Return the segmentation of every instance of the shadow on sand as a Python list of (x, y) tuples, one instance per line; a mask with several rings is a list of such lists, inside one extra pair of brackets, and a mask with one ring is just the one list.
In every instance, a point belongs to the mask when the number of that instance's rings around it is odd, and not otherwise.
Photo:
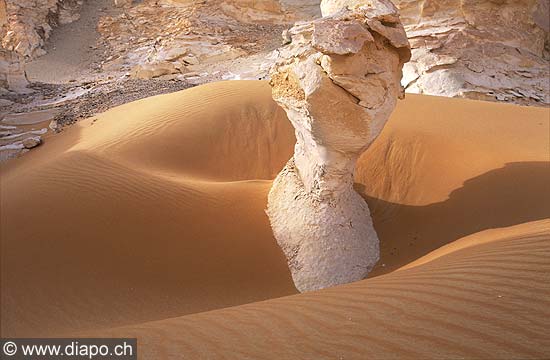
[(502, 168), (496, 169), (466, 181), (462, 187), (452, 192), (447, 200), (424, 206), (411, 206), (389, 202), (366, 195), (365, 186), (359, 183), (355, 183), (355, 188), (368, 203), (381, 244), (381, 259), (369, 277), (381, 275), (392, 271), (404, 264), (413, 261), (442, 246), (465, 236), (488, 229), (505, 227), (550, 217), (550, 162), (517, 162), (507, 164)]

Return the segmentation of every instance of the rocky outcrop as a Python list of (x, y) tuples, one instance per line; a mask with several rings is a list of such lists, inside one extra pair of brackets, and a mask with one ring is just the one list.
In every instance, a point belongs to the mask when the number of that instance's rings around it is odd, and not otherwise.
[(83, 0), (0, 0), (0, 88), (21, 93), (27, 92), (27, 86), (28, 82), (25, 73), (25, 61), (45, 54), (43, 47), (53, 28), (58, 25), (69, 23), (79, 18), (77, 11)]
[(134, 0), (114, 0), (114, 5), (117, 7), (127, 7), (132, 5), (133, 1)]
[(42, 136), (48, 132), (47, 124), (52, 121), (57, 112), (54, 108), (48, 110), (34, 111), (28, 112), (7, 114), (0, 119), (0, 163), (7, 160), (17, 157), (27, 152), (31, 149), (36, 147), (42, 143)]
[[(13, 52), (6, 49), (2, 46), (0, 46), (0, 95), (3, 95), (11, 90), (16, 91), (21, 91), (25, 89), (28, 83), (24, 69), (22, 58)], [(8, 32), (8, 21), (7, 6), (5, 0), (0, 0), (0, 36)]]
[(259, 22), (282, 23), (290, 23), (301, 20), (312, 19), (320, 16), (319, 5), (319, 0), (307, 0), (305, 1), (295, 0), (225, 0), (221, 4), (222, 10), (227, 14), (244, 22)]
[(79, 18), (78, 10), (84, 0), (0, 0), (5, 2), (7, 17), (7, 23), (4, 30), (0, 35), (2, 47), (8, 51), (12, 51), (28, 59), (36, 57), (44, 54), (43, 46), (45, 42), (49, 37), (53, 28), (56, 26), (72, 22)]
[(102, 45), (109, 49), (110, 54), (103, 65), (103, 70), (125, 70), (139, 78), (153, 77), (172, 74), (181, 74), (202, 70), (202, 66), (238, 58), (248, 53), (248, 44), (264, 41), (265, 34), (258, 31), (254, 33), (234, 19), (226, 15), (220, 10), (218, 2), (211, 3), (187, 1), (144, 1), (134, 5), (115, 16), (103, 16), (98, 24)]
[[(542, 0), (393, 0), (400, 12), (412, 49), (412, 59), (404, 68), (403, 82), (407, 92), (452, 97), (460, 97), (496, 101), (504, 101), (527, 105), (550, 105), (549, 22), (549, 1)], [(324, 15), (343, 6), (350, 8), (369, 2), (365, 0), (324, 0), (321, 5)]]
[(5, 50), (0, 48), (0, 95), (12, 91), (19, 93), (23, 93), (27, 91), (28, 82), (25, 71), (23, 59), (14, 52)]
[(372, 224), (367, 203), (353, 190), (353, 174), (356, 160), (379, 134), (402, 93), (400, 82), (402, 65), (410, 59), (410, 49), (396, 9), (389, 0), (375, 0), (364, 6), (336, 13), (321, 19), (295, 25), (289, 32), (291, 43), (280, 51), (280, 56), (272, 70), (271, 79), (273, 97), (285, 110), (296, 132), (297, 141), (293, 157), (277, 177), (269, 194), (267, 210), (275, 237), (287, 258), (294, 282), (299, 291), (309, 291), (365, 278), (380, 257), (378, 239)]
[(48, 129), (44, 128), (38, 130), (24, 131), (14, 126), (10, 126), (0, 125), (0, 163), (19, 156), (28, 152), (29, 150), (38, 146), (42, 143), (42, 135), (46, 133)]
[(549, 12), (547, 0), (448, 0), (444, 1), (432, 0), (396, 0), (412, 47), (412, 60), (404, 67), (404, 82), (407, 92), (456, 97), (505, 101), (523, 104), (550, 104), (549, 82), (550, 70), (548, 48)]

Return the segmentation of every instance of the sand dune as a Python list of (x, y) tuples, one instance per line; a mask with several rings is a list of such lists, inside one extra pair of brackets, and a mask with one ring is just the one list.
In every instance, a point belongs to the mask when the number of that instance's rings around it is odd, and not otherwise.
[[(296, 293), (285, 260), (272, 236), (264, 210), (270, 185), (269, 179), (282, 167), (291, 153), (292, 133), (282, 114), (270, 100), (270, 89), (261, 83), (251, 83), (245, 88), (223, 84), (138, 102), (117, 108), (51, 139), (39, 152), (2, 167), (2, 333), (13, 335), (48, 335), (84, 329), (136, 323), (276, 297)], [(208, 109), (201, 112), (200, 100), (208, 101)], [(253, 100), (258, 93), (264, 100), (262, 104)]]
[(184, 354), (191, 358), (217, 358), (224, 355), (237, 359), (428, 359), (473, 358), (477, 359), (546, 358), (550, 349), (548, 317), (550, 306), (548, 226), (549, 220), (524, 224), (498, 232), (485, 234), (486, 243), (452, 251), (427, 263), (379, 277), (335, 288), (226, 309), (112, 330), (100, 334), (138, 337), (146, 358), (171, 357)]
[(1, 167), (2, 336), (45, 336), (81, 334), (137, 336), (146, 359), (185, 356), (189, 358), (398, 358), (541, 358), (550, 354), (548, 311), (550, 305), (550, 179), (549, 109), (410, 95), (400, 103), (381, 136), (359, 161), (355, 187), (369, 203), (381, 241), (381, 259), (369, 279), (342, 287), (274, 299), (296, 293), (285, 260), (272, 235), (264, 210), (271, 181), (292, 153), (293, 134), (283, 112), (272, 102), (268, 85), (263, 82), (221, 82), (131, 103), (111, 110), (49, 139), (42, 148)]

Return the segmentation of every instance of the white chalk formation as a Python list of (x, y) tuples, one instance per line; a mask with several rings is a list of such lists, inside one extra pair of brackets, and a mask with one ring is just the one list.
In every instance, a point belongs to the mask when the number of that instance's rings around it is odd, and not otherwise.
[(267, 211), (275, 237), (287, 258), (295, 285), (299, 291), (309, 291), (364, 279), (379, 259), (379, 241), (373, 226), (367, 204), (353, 188), (353, 176), (356, 160), (379, 134), (403, 92), (400, 82), (403, 64), (410, 59), (410, 48), (397, 10), (389, 0), (372, 0), (350, 9), (341, 8), (318, 20), (296, 24), (289, 32), (292, 42), (280, 51), (280, 55), (271, 72), (272, 98), (284, 108), (295, 130), (297, 141), (294, 154), (274, 182), (269, 194)]

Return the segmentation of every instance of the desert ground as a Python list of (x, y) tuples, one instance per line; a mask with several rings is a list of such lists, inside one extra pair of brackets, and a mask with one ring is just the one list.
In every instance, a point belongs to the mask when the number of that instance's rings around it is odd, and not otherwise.
[[(523, 0), (514, 2), (402, 0), (377, 0), (212, 0), (0, 0), (0, 338), (138, 338), (138, 359), (355, 359), (550, 359), (550, 26), (547, 0)], [(286, 253), (271, 217), (269, 202), (277, 178), (297, 156), (304, 133), (323, 146), (336, 138), (336, 154), (347, 160), (354, 156), (337, 149), (358, 134), (370, 137), (379, 104), (390, 104), (382, 131), (357, 160), (347, 178), (353, 194), (368, 206), (380, 253), (374, 269), (360, 280), (313, 291), (302, 291), (296, 281), (297, 262)], [(320, 56), (308, 70), (322, 66), (322, 81), (306, 81), (285, 71), (281, 59), (299, 64), (316, 41)], [(358, 30), (333, 14), (322, 14), (324, 2), (336, 9), (344, 3), (374, 4)], [(370, 121), (364, 134), (355, 117), (361, 107)], [(328, 84), (318, 98), (304, 90), (312, 84)], [(305, 101), (309, 123), (299, 130), (300, 112)], [(281, 207), (290, 211), (301, 206), (297, 195)], [(322, 131), (315, 129), (323, 117), (309, 114), (326, 115)]]
[(82, 121), (46, 142), (39, 149), (2, 165), (1, 210), (2, 335), (17, 337), (60, 336), (98, 336), (137, 337), (142, 358), (232, 358), (247, 359), (344, 358), (501, 358), (543, 359), (550, 353), (548, 314), (550, 306), (550, 226), (549, 109), (409, 94), (397, 107), (381, 135), (358, 162), (354, 188), (368, 201), (381, 242), (381, 260), (365, 281), (297, 295), (283, 255), (275, 242), (264, 210), (271, 181), (292, 153), (295, 137), (283, 111), (273, 102), (267, 81), (225, 81), (136, 101)]

